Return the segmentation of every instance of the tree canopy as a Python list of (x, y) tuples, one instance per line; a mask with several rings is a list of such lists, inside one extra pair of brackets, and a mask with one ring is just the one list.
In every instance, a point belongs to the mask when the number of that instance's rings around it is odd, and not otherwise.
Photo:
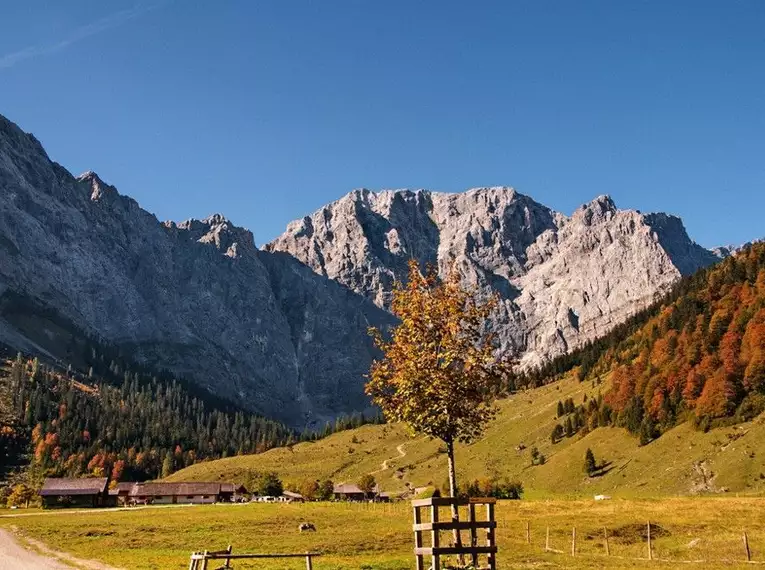
[(456, 441), (468, 443), (479, 437), (488, 421), (496, 415), (493, 402), (510, 370), (509, 364), (498, 355), (495, 336), (488, 327), (487, 319), (498, 303), (495, 297), (481, 299), (477, 289), (463, 288), (456, 271), (441, 281), (434, 266), (422, 273), (415, 261), (410, 261), (407, 283), (397, 282), (394, 288), (391, 310), (400, 320), (388, 340), (381, 330), (370, 330), (384, 357), (373, 362), (365, 391), (382, 410), (388, 420), (405, 422), (413, 431), (437, 438), (446, 443), (450, 461), (450, 482), (454, 494), (453, 445)]

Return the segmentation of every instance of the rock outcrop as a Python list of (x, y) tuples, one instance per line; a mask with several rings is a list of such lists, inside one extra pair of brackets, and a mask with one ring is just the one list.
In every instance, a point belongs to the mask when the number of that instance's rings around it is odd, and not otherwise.
[(394, 280), (404, 278), (409, 258), (437, 265), (441, 273), (458, 270), (465, 282), (498, 292), (503, 300), (495, 324), (505, 348), (521, 355), (523, 364), (532, 365), (561, 354), (599, 336), (664, 293), (682, 276), (717, 261), (720, 257), (692, 242), (678, 218), (664, 214), (645, 214), (632, 210), (618, 210), (609, 196), (601, 196), (566, 217), (509, 188), (475, 188), (459, 195), (424, 191), (382, 191), (356, 190), (309, 216), (291, 223), (284, 234), (265, 247), (268, 252), (287, 252), (323, 276), (331, 278), (374, 301), (380, 308), (387, 308)]
[[(343, 413), (370, 407), (363, 393), (363, 379), (374, 353), (366, 328), (392, 322), (390, 315), (338, 283), (320, 276), (287, 254), (258, 251), (251, 232), (237, 227), (220, 215), (179, 223), (163, 223), (90, 171), (76, 178), (49, 158), (37, 140), (0, 115), (0, 305), (11, 311), (19, 294), (39, 306), (55, 310), (86, 333), (122, 347), (140, 361), (167, 368), (240, 405), (299, 427), (317, 424)], [(35, 343), (4, 312), (0, 320), (0, 340), (25, 350)], [(43, 334), (58, 335), (54, 327), (37, 326)]]

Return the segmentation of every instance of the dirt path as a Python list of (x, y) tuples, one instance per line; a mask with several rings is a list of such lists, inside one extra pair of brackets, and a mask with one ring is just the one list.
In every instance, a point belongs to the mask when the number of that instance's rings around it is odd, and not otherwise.
[(412, 442), (406, 442), (397, 446), (396, 449), (399, 455), (398, 457), (394, 458), (390, 458), (383, 461), (381, 464), (381, 468), (370, 473), (373, 475), (385, 471), (389, 469), (389, 462), (395, 459), (399, 459), (405, 457), (406, 453), (404, 449), (404, 446)]
[(0, 529), (0, 570), (71, 570), (72, 567), (61, 563), (57, 560), (52, 558), (43, 556), (25, 549), (17, 541), (15, 536), (8, 531)]
[(40, 553), (23, 548), (20, 537), (7, 530), (0, 529), (0, 570), (71, 570), (75, 568), (83, 568), (89, 570), (118, 570), (99, 562), (80, 559), (66, 553), (55, 551), (36, 540), (27, 538), (22, 539)]

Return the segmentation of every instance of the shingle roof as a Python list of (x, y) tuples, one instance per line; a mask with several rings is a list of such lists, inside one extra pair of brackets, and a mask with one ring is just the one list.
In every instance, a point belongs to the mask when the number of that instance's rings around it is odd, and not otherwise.
[(115, 487), (109, 490), (109, 495), (129, 494), (132, 490), (134, 486), (138, 484), (134, 482), (119, 482)]
[(286, 490), (281, 494), (286, 497), (293, 499), (304, 499), (303, 495), (299, 493), (293, 492)]
[(130, 492), (130, 496), (165, 496), (170, 495), (183, 496), (206, 495), (218, 495), (221, 491), (221, 483), (215, 483), (196, 482), (188, 483), (177, 483), (156, 482), (152, 483), (142, 483), (136, 484)]
[(344, 483), (334, 485), (333, 492), (339, 494), (361, 494), (365, 493), (355, 484), (349, 484)]
[(46, 478), (42, 487), (39, 493), (42, 496), (64, 496), (87, 495), (96, 495), (104, 492), (107, 484), (107, 478), (84, 478), (80, 479), (70, 478)]

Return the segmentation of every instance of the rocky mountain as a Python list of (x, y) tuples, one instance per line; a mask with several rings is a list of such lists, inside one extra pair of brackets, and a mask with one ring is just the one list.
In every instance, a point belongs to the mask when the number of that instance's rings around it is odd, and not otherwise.
[(72, 355), (73, 328), (120, 347), (138, 361), (173, 371), (242, 406), (300, 427), (370, 405), (363, 393), (363, 377), (374, 353), (366, 328), (391, 322), (391, 317), (364, 297), (311, 270), (286, 253), (258, 251), (251, 232), (237, 227), (220, 215), (178, 223), (163, 223), (90, 171), (77, 178), (49, 159), (39, 141), (0, 115), (0, 340), (21, 350), (46, 351), (55, 359)]
[(266, 252), (287, 252), (313, 269), (317, 274), (335, 280), (386, 309), (394, 281), (405, 276), (407, 261), (412, 257), (423, 263), (436, 264), (441, 273), (458, 270), (465, 282), (498, 292), (502, 300), (495, 324), (505, 348), (522, 355), (522, 363), (529, 366), (563, 353), (601, 335), (663, 294), (682, 276), (719, 260), (720, 256), (695, 244), (688, 236), (680, 219), (666, 214), (644, 214), (634, 210), (619, 210), (608, 196), (601, 196), (566, 217), (507, 187), (475, 188), (459, 194), (407, 190), (374, 192), (362, 188), (304, 218), (290, 223), (284, 234), (265, 247)]
[(669, 289), (682, 276), (719, 258), (691, 241), (677, 217), (618, 210), (608, 197), (600, 197), (566, 217), (509, 188), (481, 188), (458, 194), (428, 192), (359, 190), (290, 225), (283, 236), (259, 250), (251, 233), (217, 214), (202, 220), (162, 223), (91, 171), (77, 177), (49, 159), (39, 141), (0, 115), (0, 342), (69, 363), (75, 358), (78, 334), (108, 342), (139, 362), (167, 369), (251, 410), (301, 427), (369, 406), (362, 380), (375, 353), (366, 331), (368, 325), (385, 326), (394, 322), (387, 309), (394, 280), (403, 276), (410, 257), (438, 265), (443, 273), (455, 267), (467, 282), (498, 292), (503, 300), (496, 324), (505, 348), (521, 354), (527, 366), (555, 356), (601, 334)]

